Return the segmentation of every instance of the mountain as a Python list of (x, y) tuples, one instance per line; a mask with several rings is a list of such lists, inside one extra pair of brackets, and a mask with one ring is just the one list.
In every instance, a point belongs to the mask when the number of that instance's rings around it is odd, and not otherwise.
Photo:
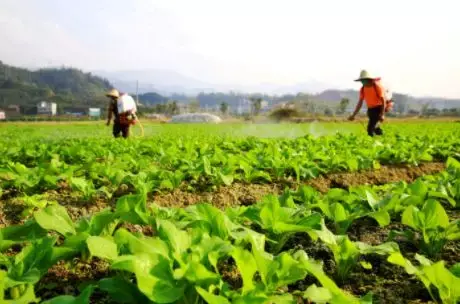
[(138, 91), (141, 95), (143, 93), (154, 92), (165, 95), (169, 95), (173, 93), (185, 93), (191, 95), (195, 95), (202, 91), (207, 92), (213, 91), (213, 85), (190, 77), (188, 77), (176, 72), (167, 70), (154, 70), (151, 69), (147, 70), (106, 71), (94, 71), (94, 73), (109, 79), (119, 90), (131, 93), (136, 93), (137, 80), (139, 84)]
[(62, 105), (82, 106), (97, 105), (106, 105), (106, 99), (103, 95), (113, 86), (108, 80), (80, 70), (72, 68), (52, 68), (33, 70), (11, 66), (0, 62), (0, 106), (4, 107), (10, 105), (18, 105), (34, 107), (37, 102), (43, 100), (52, 101)]
[(199, 80), (181, 74), (173, 71), (165, 70), (148, 69), (148, 70), (104, 71), (95, 71), (93, 72), (108, 79), (120, 90), (132, 93), (136, 92), (136, 81), (139, 82), (138, 93), (154, 92), (168, 96), (174, 93), (180, 93), (193, 96), (203, 92), (206, 93), (229, 92), (231, 91), (243, 93), (252, 93), (261, 92), (273, 95), (278, 95), (290, 93), (305, 92), (317, 93), (332, 87), (334, 87), (328, 84), (314, 80), (306, 82), (289, 85), (281, 85), (273, 83), (263, 83), (251, 85), (229, 84), (217, 84)]

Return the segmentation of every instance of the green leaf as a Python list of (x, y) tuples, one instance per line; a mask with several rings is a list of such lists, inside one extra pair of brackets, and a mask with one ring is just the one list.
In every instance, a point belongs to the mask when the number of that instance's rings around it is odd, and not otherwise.
[(454, 265), (450, 268), (451, 273), (455, 275), (456, 277), (460, 278), (460, 263), (458, 263)]
[(420, 225), (420, 221), (418, 217), (419, 209), (414, 206), (408, 206), (403, 213), (401, 220), (401, 223), (410, 227), (414, 229), (417, 229)]
[(179, 275), (179, 278), (185, 277), (187, 280), (189, 282), (203, 286), (204, 285), (216, 284), (219, 282), (220, 276), (216, 273), (209, 270), (202, 264), (194, 261), (182, 266), (185, 269), (185, 273), (183, 276), (184, 269), (176, 269), (174, 274), (176, 279)]
[(110, 296), (112, 301), (123, 304), (128, 304), (149, 303), (149, 299), (142, 293), (138, 290), (137, 286), (123, 278), (119, 277), (114, 277), (112, 278), (106, 278), (99, 281), (99, 287), (102, 291), (107, 292)]
[(440, 261), (430, 266), (423, 267), (423, 271), (429, 281), (438, 289), (441, 300), (445, 303), (458, 303), (460, 300), (460, 279), (454, 275), (448, 270), (444, 267), (444, 261)]
[(233, 175), (224, 175), (223, 173), (219, 172), (219, 176), (221, 180), (225, 185), (230, 186), (231, 186), (234, 180), (234, 179)]
[(212, 169), (209, 159), (205, 156), (204, 155), (202, 159), (203, 161), (203, 165), (204, 171), (206, 175), (212, 175)]
[(78, 297), (68, 296), (70, 295), (59, 296), (47, 301), (41, 303), (46, 304), (89, 304), (91, 295), (94, 291), (96, 287), (92, 285), (88, 285), (82, 292)]
[[(36, 303), (40, 301), (40, 299), (35, 296), (34, 289), (34, 285), (32, 284), (25, 284), (25, 289), (21, 296), (18, 298), (10, 300), (6, 300), (2, 299), (2, 297), (3, 291), (0, 292), (0, 303), (5, 304), (25, 304)], [(2, 281), (5, 273), (2, 271), (0, 271), (0, 282)], [(0, 290), (3, 289), (1, 285), (1, 282), (0, 285)]]
[(53, 230), (65, 236), (71, 235), (75, 235), (76, 233), (75, 227), (66, 210), (65, 207), (58, 205), (51, 205), (44, 209), (38, 211), (34, 214), (34, 218), (41, 227), (47, 230)]
[(86, 240), (88, 247), (89, 251), (91, 255), (104, 259), (110, 260), (114, 260), (118, 257), (118, 253), (117, 246), (113, 240), (107, 238), (96, 236), (91, 236)]
[(207, 291), (200, 287), (196, 286), (196, 289), (200, 296), (209, 304), (230, 304), (230, 302), (224, 297), (217, 295), (215, 295)]
[(428, 229), (438, 227), (447, 228), (449, 224), (449, 219), (447, 214), (445, 210), (440, 203), (434, 200), (430, 199), (425, 204), (423, 207), (422, 212), (424, 216), (425, 220), (424, 226)]
[(338, 203), (335, 203), (331, 205), (331, 211), (333, 218), (334, 221), (338, 223), (348, 220), (348, 215), (345, 209), (342, 204)]
[(359, 169), (359, 164), (357, 159), (355, 158), (349, 158), (351, 159), (346, 160), (347, 165), (350, 171), (355, 171)]
[(375, 212), (369, 214), (368, 216), (369, 216), (376, 220), (380, 227), (384, 227), (389, 225), (391, 221), (390, 215), (387, 211), (383, 210)]
[(301, 259), (309, 274), (313, 275), (319, 282), (323, 287), (329, 290), (333, 297), (331, 303), (338, 303), (336, 304), (343, 303), (358, 304), (359, 300), (341, 290), (335, 283), (335, 282), (326, 275), (322, 269), (322, 265), (318, 262), (309, 260), (305, 253), (302, 253)]
[(315, 303), (329, 303), (332, 298), (332, 293), (326, 288), (322, 287), (318, 287), (314, 284), (310, 285), (304, 293), (303, 297), (306, 299)]
[(135, 256), (120, 256), (112, 265), (112, 269), (128, 271), (133, 273), (136, 275), (137, 285), (140, 291), (152, 301), (158, 303), (172, 303), (182, 298), (183, 299), (185, 287), (183, 282), (175, 280), (171, 269), (169, 260), (160, 255), (148, 254), (139, 254)]
[(371, 270), (372, 268), (372, 264), (368, 262), (364, 261), (361, 261), (360, 264), (364, 269)]
[(224, 213), (219, 209), (209, 204), (197, 204), (195, 208), (198, 218), (206, 221), (210, 224), (211, 228), (210, 234), (213, 236), (217, 236), (224, 240), (226, 240), (232, 228), (232, 223)]
[(0, 229), (0, 253), (7, 249), (16, 244), (17, 244), (29, 241), (33, 241), (37, 239), (40, 239), (46, 236), (47, 231), (40, 226), (36, 221), (30, 220), (32, 221), (28, 221), (22, 225), (8, 226)]
[(273, 262), (270, 266), (268, 275), (269, 289), (275, 289), (283, 287), (293, 283), (300, 280), (304, 279), (307, 274), (306, 268), (296, 257), (298, 256), (285, 252), (284, 252), (277, 256), (276, 256)]
[(367, 189), (365, 190), (367, 201), (372, 209), (375, 210), (378, 206), (380, 201), (377, 196), (376, 194), (371, 191)]
[(33, 284), (39, 281), (40, 277), (55, 263), (62, 257), (58, 254), (53, 254), (53, 245), (56, 243), (57, 237), (49, 237), (37, 241), (23, 248), (22, 251), (15, 255), (14, 262), (9, 270), (8, 275), (10, 279), (6, 284), (7, 288), (22, 284), (23, 283), (28, 283)]
[(243, 280), (243, 295), (254, 289), (255, 287), (253, 280), (254, 275), (257, 270), (257, 265), (253, 255), (246, 250), (240, 247), (235, 247), (232, 253), (232, 256), (235, 261), (240, 272), (241, 276)]
[(418, 272), (417, 268), (413, 266), (411, 262), (405, 259), (403, 255), (401, 253), (397, 252), (390, 255), (387, 259), (387, 261), (391, 263), (402, 267), (405, 268), (406, 272), (410, 275), (416, 274)]
[(159, 229), (158, 231), (160, 238), (168, 244), (174, 253), (181, 254), (191, 247), (191, 240), (189, 235), (184, 231), (177, 229), (175, 225), (168, 221), (162, 220), (158, 220)]
[(428, 188), (425, 184), (421, 179), (417, 179), (414, 183), (410, 184), (408, 187), (411, 191), (411, 193), (418, 196), (422, 198), (424, 198), (426, 197), (428, 192)]
[(146, 202), (146, 194), (138, 194), (134, 195), (126, 195), (121, 197), (117, 200), (116, 209), (116, 215), (120, 217), (123, 220), (133, 224), (149, 224), (149, 216), (147, 211)]
[(166, 258), (170, 257), (169, 256), (169, 249), (167, 244), (162, 240), (158, 238), (137, 237), (132, 234), (125, 229), (121, 228), (116, 231), (115, 236), (115, 241), (119, 247), (126, 246), (131, 254), (135, 254), (134, 255), (143, 253), (150, 254), (157, 254), (161, 255)]

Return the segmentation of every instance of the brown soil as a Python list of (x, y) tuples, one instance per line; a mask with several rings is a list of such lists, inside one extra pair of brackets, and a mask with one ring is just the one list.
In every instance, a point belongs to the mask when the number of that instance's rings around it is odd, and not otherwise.
[(232, 289), (237, 290), (243, 286), (242, 278), (240, 273), (234, 261), (231, 258), (227, 261), (223, 261), (218, 264), (218, 270), (222, 277), (223, 281), (224, 281), (230, 285)]
[(119, 227), (125, 229), (132, 233), (136, 233), (141, 234), (145, 236), (151, 237), (154, 236), (154, 231), (152, 227), (153, 226), (143, 225), (136, 225), (129, 223), (124, 223)]
[(423, 163), (418, 166), (397, 165), (387, 166), (382, 166), (380, 169), (376, 170), (360, 172), (352, 172), (331, 174), (326, 176), (315, 179), (307, 183), (313, 186), (322, 192), (326, 192), (330, 188), (348, 188), (352, 186), (365, 185), (381, 185), (393, 182), (403, 181), (408, 182), (412, 182), (420, 176), (434, 174), (443, 171), (445, 168), (445, 164), (433, 162), (434, 163)]
[[(84, 201), (79, 197), (74, 195), (69, 191), (48, 191), (46, 193), (48, 201), (57, 201), (60, 205), (65, 206), (72, 220), (76, 220), (80, 218), (97, 212), (111, 206), (112, 201), (108, 202), (102, 198), (96, 198), (90, 201)], [(20, 198), (16, 197), (11, 197), (5, 200), (0, 200), (0, 228), (3, 227), (20, 224), (31, 216), (23, 216), (22, 213), (27, 207), (22, 203)]]
[[(375, 303), (401, 304), (406, 303), (432, 303), (430, 296), (422, 283), (415, 278), (407, 274), (403, 268), (391, 264), (386, 261), (386, 257), (377, 255), (367, 255), (361, 259), (372, 264), (372, 269), (368, 270), (363, 268), (358, 264), (346, 281), (341, 284), (338, 280), (335, 280), (339, 287), (357, 296), (363, 296), (370, 292), (373, 292), (373, 299)], [(305, 234), (299, 234), (290, 240), (285, 249), (305, 250), (310, 258), (322, 261), (324, 271), (330, 278), (334, 278), (336, 266), (332, 253), (329, 248), (320, 241), (314, 242)], [(307, 276), (305, 280), (297, 282), (293, 285), (289, 287), (291, 291), (298, 290), (304, 290), (312, 284), (319, 284), (315, 278), (311, 276)]]
[[(99, 280), (110, 276), (110, 266), (108, 262), (94, 258), (88, 263), (76, 259), (73, 263), (61, 261), (49, 269), (47, 274), (37, 283), (36, 288), (37, 296), (44, 300), (52, 298), (61, 295), (69, 295), (78, 296), (80, 293), (83, 286), (82, 284), (97, 283)], [(97, 291), (91, 296), (91, 303), (110, 303), (107, 296)]]
[(207, 202), (219, 207), (224, 208), (239, 205), (250, 205), (255, 203), (268, 194), (273, 193), (280, 193), (281, 191), (278, 184), (246, 184), (236, 183), (230, 186), (220, 187), (216, 191), (212, 192), (193, 193), (178, 189), (175, 190), (171, 193), (160, 194), (154, 197), (153, 202), (161, 206), (168, 207), (184, 207), (199, 203)]
[[(170, 207), (184, 207), (202, 202), (207, 202), (212, 204), (221, 208), (238, 205), (249, 205), (255, 203), (268, 194), (279, 194), (287, 187), (283, 184), (248, 184), (236, 183), (230, 186), (224, 186), (219, 188), (213, 192), (203, 192), (195, 193), (177, 189), (170, 193), (159, 194), (153, 197), (153, 202), (161, 206)], [(382, 166), (379, 170), (345, 173), (336, 173), (310, 180), (304, 183), (315, 188), (321, 192), (326, 192), (330, 188), (347, 188), (354, 186), (367, 184), (372, 185), (381, 185), (393, 182), (403, 181), (412, 182), (417, 178), (426, 175), (438, 173), (445, 169), (445, 163), (423, 163), (416, 167), (404, 165), (392, 166)], [(294, 188), (299, 185), (293, 185)]]

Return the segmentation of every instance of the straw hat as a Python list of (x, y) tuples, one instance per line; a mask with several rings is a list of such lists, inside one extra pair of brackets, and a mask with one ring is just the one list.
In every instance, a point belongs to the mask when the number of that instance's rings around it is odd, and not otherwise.
[(113, 89), (107, 93), (106, 96), (109, 97), (119, 98), (120, 96), (119, 91), (115, 89)]
[(362, 70), (358, 79), (354, 80), (356, 81), (367, 80), (365, 79), (370, 80), (379, 80), (380, 78), (372, 76), (367, 70)]

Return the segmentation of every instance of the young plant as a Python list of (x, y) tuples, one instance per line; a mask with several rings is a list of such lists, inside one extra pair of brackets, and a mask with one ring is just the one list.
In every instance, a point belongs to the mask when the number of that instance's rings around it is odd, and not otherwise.
[(392, 242), (385, 243), (377, 246), (371, 246), (361, 242), (353, 242), (345, 235), (333, 235), (323, 224), (323, 229), (317, 233), (321, 241), (323, 241), (329, 248), (333, 254), (336, 265), (336, 276), (339, 282), (344, 283), (358, 263), (359, 257), (363, 255), (370, 254), (388, 255), (399, 251), (399, 247), (396, 243)]
[(42, 304), (90, 304), (90, 298), (96, 287), (93, 285), (88, 285), (81, 293), (80, 295), (76, 297), (68, 295), (64, 295), (55, 297), (49, 300), (42, 302)]
[(433, 300), (437, 302), (437, 298), (432, 291), (432, 287), (435, 287), (443, 304), (457, 304), (460, 300), (460, 277), (456, 275), (457, 271), (457, 266), (455, 266), (450, 270), (445, 267), (445, 262), (441, 261), (434, 263), (422, 256), (417, 254), (416, 257), (421, 266), (414, 266), (410, 261), (406, 259), (399, 253), (393, 253), (387, 260), (391, 263), (405, 268), (406, 272), (411, 275), (415, 275), (424, 285), (430, 294)]
[(204, 231), (199, 228), (194, 232), (190, 232), (179, 230), (170, 221), (157, 220), (159, 238), (136, 237), (122, 228), (115, 233), (115, 240), (122, 253), (128, 253), (118, 257), (111, 267), (116, 270), (123, 270), (135, 274), (138, 288), (149, 300), (158, 303), (170, 303), (174, 302), (181, 303), (184, 298), (195, 303), (199, 296), (195, 287), (209, 288), (212, 284), (221, 284), (221, 279), (217, 272), (217, 262), (222, 258), (228, 256), (232, 248), (229, 243), (215, 237), (211, 237)]
[(258, 225), (265, 231), (270, 244), (270, 252), (276, 254), (280, 252), (290, 237), (296, 233), (303, 232), (308, 233), (312, 239), (317, 239), (315, 231), (321, 229), (321, 224), (322, 218), (320, 214), (305, 210), (297, 207), (293, 208), (293, 202), (285, 201), (286, 206), (282, 206), (279, 198), (270, 194), (258, 205), (252, 209), (248, 209), (245, 216)]
[(421, 210), (415, 206), (407, 207), (402, 216), (402, 224), (410, 227), (421, 234), (422, 238), (418, 241), (414, 233), (406, 233), (406, 235), (410, 237), (413, 242), (417, 243), (422, 250), (431, 257), (435, 257), (443, 248), (447, 241), (460, 240), (460, 220), (450, 223), (448, 216), (445, 210), (439, 202), (432, 199), (430, 199), (425, 202)]
[(0, 256), (0, 264), (7, 269), (7, 273), (1, 272), (3, 277), (1, 281), (3, 289), (3, 299), (5, 296), (5, 291), (8, 290), (12, 303), (20, 303), (14, 301), (20, 301), (18, 300), (27, 295), (28, 301), (34, 301), (33, 287), (48, 270), (53, 265), (60, 260), (66, 260), (74, 256), (74, 250), (67, 248), (54, 247), (58, 237), (46, 237), (35, 242), (23, 248), (22, 251), (12, 258), (4, 255)]

